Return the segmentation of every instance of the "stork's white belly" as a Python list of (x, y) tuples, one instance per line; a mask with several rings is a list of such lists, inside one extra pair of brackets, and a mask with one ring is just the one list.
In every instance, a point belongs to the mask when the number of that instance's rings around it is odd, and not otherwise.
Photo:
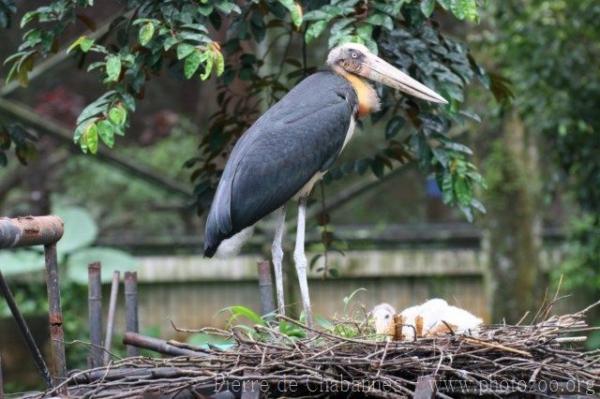
[[(319, 171), (299, 190), (294, 197), (295, 201), (300, 198), (309, 196), (314, 186), (328, 171), (323, 172)], [(341, 153), (352, 137), (354, 133), (356, 125), (356, 119), (352, 115), (348, 130), (346, 134), (342, 148), (340, 152)]]

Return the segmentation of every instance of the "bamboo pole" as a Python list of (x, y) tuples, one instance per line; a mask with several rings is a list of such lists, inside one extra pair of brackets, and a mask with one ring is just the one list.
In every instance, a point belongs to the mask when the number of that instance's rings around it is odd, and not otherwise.
[(98, 261), (88, 265), (88, 299), (90, 339), (91, 346), (88, 358), (88, 366), (91, 368), (99, 367), (103, 365), (102, 327), (102, 305), (101, 272), (101, 265)]
[(53, 385), (58, 385), (66, 378), (67, 374), (66, 360), (64, 342), (63, 319), (60, 296), (60, 290), (56, 244), (49, 244), (44, 247), (45, 252), (46, 278), (49, 307), (49, 323), (52, 353), (54, 375), (53, 376)]
[[(126, 318), (126, 332), (139, 333), (138, 307), (137, 286), (137, 272), (125, 272), (124, 281), (125, 279), (125, 296)], [(127, 355), (130, 357), (139, 356), (139, 351), (138, 347), (131, 345), (127, 345)]]
[(275, 306), (273, 298), (273, 287), (271, 271), (271, 265), (269, 261), (259, 261), (258, 264), (259, 292), (260, 298), (261, 314), (264, 315), (271, 313), (275, 311)]
[(104, 349), (104, 365), (108, 364), (110, 360), (110, 355), (114, 325), (114, 321), (115, 317), (117, 300), (120, 281), (120, 271), (114, 271), (112, 280), (107, 321)]

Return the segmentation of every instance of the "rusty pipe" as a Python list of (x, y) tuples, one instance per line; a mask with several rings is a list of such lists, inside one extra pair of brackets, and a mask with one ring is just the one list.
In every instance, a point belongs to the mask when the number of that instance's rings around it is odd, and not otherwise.
[(0, 218), (0, 249), (5, 248), (11, 248), (38, 245), (49, 245), (54, 244), (62, 237), (64, 230), (64, 223), (58, 216), (27, 216), (26, 217), (10, 218)]

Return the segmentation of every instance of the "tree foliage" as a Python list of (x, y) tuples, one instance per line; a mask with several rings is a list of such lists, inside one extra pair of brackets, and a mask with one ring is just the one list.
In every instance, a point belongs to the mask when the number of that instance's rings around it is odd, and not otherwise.
[[(394, 64), (444, 95), (451, 103), (446, 107), (433, 106), (401, 95), (385, 88), (381, 89), (382, 111), (372, 116), (372, 122), (386, 120), (385, 146), (375, 153), (335, 168), (328, 179), (336, 179), (348, 173), (364, 173), (368, 170), (378, 176), (399, 165), (416, 159), (426, 173), (434, 173), (447, 204), (457, 205), (472, 220), (474, 210), (485, 210), (474, 194), (477, 186), (484, 185), (481, 177), (469, 159), (472, 150), (447, 136), (452, 126), (477, 117), (463, 108), (467, 86), (476, 78), (487, 86), (490, 80), (470, 55), (466, 46), (444, 34), (435, 18), (437, 14), (451, 14), (460, 20), (477, 21), (479, 17), (477, 0), (413, 0), (389, 1), (333, 0), (329, 1), (259, 0), (241, 3), (228, 0), (173, 1), (129, 0), (121, 1), (124, 11), (111, 22), (109, 32), (95, 41), (85, 34), (69, 44), (68, 51), (79, 54), (86, 61), (87, 71), (98, 74), (107, 91), (82, 110), (73, 137), (84, 152), (96, 153), (100, 145), (114, 147), (117, 136), (124, 135), (137, 102), (143, 98), (146, 85), (165, 68), (187, 79), (217, 79), (218, 91), (216, 97), (218, 108), (203, 134), (198, 156), (188, 161), (185, 166), (192, 168), (199, 208), (204, 209), (210, 202), (219, 173), (219, 158), (267, 106), (282, 97), (290, 87), (317, 68), (307, 65), (307, 47), (328, 34), (328, 48), (349, 41), (363, 43)], [(97, 22), (84, 13), (95, 6), (94, 0), (55, 0), (44, 6), (26, 12), (21, 20), (21, 28), (26, 31), (17, 52), (5, 60), (8, 81), (15, 80), (26, 86), (29, 73), (39, 61), (61, 48), (67, 26), (80, 22), (93, 30)], [(290, 44), (301, 43), (302, 55), (289, 55)], [(231, 87), (235, 83), (245, 87), (244, 94), (235, 93)], [(216, 40), (216, 31), (226, 29), (225, 39)], [(258, 52), (255, 45), (266, 43), (266, 51)], [(287, 42), (277, 56), (272, 49)]]
[(566, 185), (579, 207), (580, 212), (571, 229), (567, 251), (568, 259), (556, 275), (565, 274), (565, 288), (588, 294), (591, 301), (598, 298), (600, 275), (600, 140), (600, 120), (597, 116), (597, 109), (600, 102), (600, 81), (598, 73), (600, 66), (600, 4), (593, 0), (568, 1), (512, 0), (493, 5), (490, 29), (484, 35), (483, 47), (498, 61), (498, 67), (514, 84), (514, 89), (518, 94), (514, 103), (530, 131), (537, 133), (548, 142), (548, 159), (554, 161), (560, 171), (560, 181)]
[(563, 0), (550, 2), (539, 0), (511, 1), (498, 8), (492, 20), (496, 22), (498, 34), (492, 35), (496, 59), (503, 60), (503, 71), (514, 84), (519, 94), (516, 104), (528, 125), (543, 134), (550, 141), (555, 157), (572, 184), (579, 204), (588, 211), (600, 214), (600, 159), (597, 155), (600, 150), (600, 121), (595, 117), (600, 96), (600, 81), (598, 77), (598, 60), (600, 56), (600, 27), (597, 22), (600, 17), (600, 5), (592, 0), (585, 0), (576, 2)]

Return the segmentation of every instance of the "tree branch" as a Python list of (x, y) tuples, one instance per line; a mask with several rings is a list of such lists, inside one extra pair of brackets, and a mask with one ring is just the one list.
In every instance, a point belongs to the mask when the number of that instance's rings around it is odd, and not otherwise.
[[(79, 147), (74, 144), (71, 130), (62, 125), (58, 122), (50, 118), (42, 118), (32, 109), (23, 104), (0, 98), (0, 113), (3, 113), (56, 139), (67, 147), (72, 152), (77, 154), (81, 153)], [(98, 159), (118, 167), (130, 174), (164, 189), (169, 192), (175, 193), (190, 198), (193, 194), (191, 189), (185, 185), (164, 176), (159, 172), (147, 166), (139, 164), (106, 148), (99, 148), (96, 157)]]

